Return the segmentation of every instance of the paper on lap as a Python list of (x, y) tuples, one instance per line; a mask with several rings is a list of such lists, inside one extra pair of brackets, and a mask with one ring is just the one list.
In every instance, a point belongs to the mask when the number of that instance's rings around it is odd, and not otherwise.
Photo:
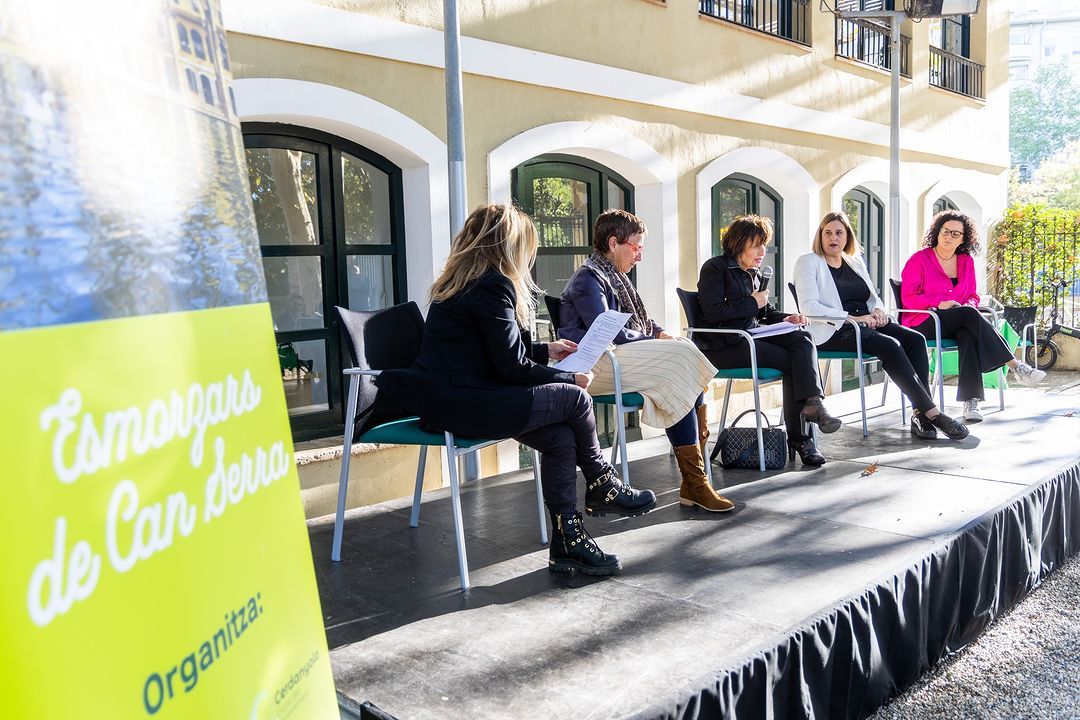
[(597, 317), (579, 343), (576, 351), (554, 365), (554, 367), (565, 372), (586, 372), (590, 371), (618, 333), (623, 328), (632, 314), (609, 310)]

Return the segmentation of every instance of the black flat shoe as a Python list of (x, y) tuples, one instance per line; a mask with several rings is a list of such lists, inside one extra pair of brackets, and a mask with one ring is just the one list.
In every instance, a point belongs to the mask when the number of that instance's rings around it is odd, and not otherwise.
[(826, 459), (817, 449), (813, 438), (806, 438), (801, 441), (788, 441), (789, 455), (789, 460), (794, 460), (795, 453), (798, 453), (803, 465), (812, 466), (820, 466), (826, 463)]
[(929, 420), (932, 425), (943, 433), (952, 440), (961, 440), (969, 436), (969, 431), (966, 424), (948, 416), (943, 413), (940, 413), (933, 418)]

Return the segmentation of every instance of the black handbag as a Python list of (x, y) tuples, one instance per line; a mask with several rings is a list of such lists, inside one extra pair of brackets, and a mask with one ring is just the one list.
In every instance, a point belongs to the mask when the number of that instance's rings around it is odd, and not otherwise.
[[(739, 420), (746, 415), (756, 411), (752, 409), (740, 414), (732, 423), (720, 433), (717, 442), (720, 447), (720, 461), (723, 468), (760, 469), (756, 427), (735, 427)], [(766, 414), (760, 413), (764, 420), (762, 426), (762, 437), (764, 448), (765, 466), (767, 470), (776, 470), (785, 467), (787, 459), (787, 439), (785, 430), (780, 427), (772, 427)]]

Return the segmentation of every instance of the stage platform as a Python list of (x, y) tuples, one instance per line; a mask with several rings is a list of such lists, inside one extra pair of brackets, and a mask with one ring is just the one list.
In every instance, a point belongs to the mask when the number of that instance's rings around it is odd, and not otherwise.
[[(341, 563), (329, 561), (333, 518), (311, 521), (310, 533), (336, 684), (341, 695), (356, 703), (369, 702), (393, 718), (862, 718), (910, 683), (945, 654), (961, 648), (1079, 547), (1080, 539), (1080, 381), (1045, 389), (1011, 388), (1005, 411), (998, 413), (994, 391), (984, 420), (964, 442), (915, 440), (901, 423), (895, 390), (884, 407), (872, 409), (869, 439), (861, 436), (857, 412), (845, 416), (845, 427), (821, 442), (828, 464), (811, 470), (796, 461), (777, 473), (715, 470), (717, 486), (738, 504), (734, 513), (716, 515), (677, 504), (678, 471), (662, 437), (632, 444), (631, 478), (636, 486), (652, 488), (661, 500), (653, 513), (634, 519), (586, 518), (586, 525), (604, 550), (620, 555), (622, 575), (604, 579), (551, 574), (539, 538), (531, 474), (524, 471), (465, 485), (463, 505), (473, 588), (462, 594), (458, 586), (448, 490), (426, 494), (419, 529), (408, 528), (408, 499), (349, 512)], [(830, 410), (858, 410), (857, 392), (829, 398)], [(867, 398), (880, 399), (880, 385)]]

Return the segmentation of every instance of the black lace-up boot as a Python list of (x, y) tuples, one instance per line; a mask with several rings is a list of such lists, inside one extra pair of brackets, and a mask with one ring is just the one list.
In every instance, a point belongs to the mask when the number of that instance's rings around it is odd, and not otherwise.
[(655, 507), (657, 500), (655, 494), (650, 490), (636, 490), (625, 485), (615, 470), (609, 466), (602, 476), (586, 481), (585, 512), (591, 516), (604, 516), (611, 513), (623, 516), (636, 516), (644, 514)]
[(596, 576), (604, 576), (617, 574), (621, 567), (617, 556), (604, 553), (584, 528), (581, 513), (577, 512), (552, 513), (553, 532), (549, 548), (549, 569), (553, 572), (570, 572), (574, 570), (587, 575)]

